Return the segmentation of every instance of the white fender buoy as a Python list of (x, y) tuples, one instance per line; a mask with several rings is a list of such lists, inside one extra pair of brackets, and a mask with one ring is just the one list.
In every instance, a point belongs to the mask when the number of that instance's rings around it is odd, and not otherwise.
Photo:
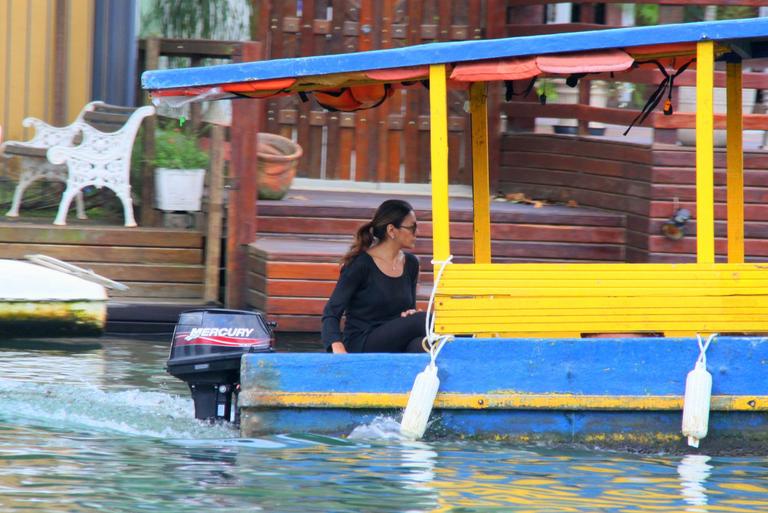
[(439, 387), (440, 381), (437, 375), (437, 368), (434, 364), (434, 362), (430, 362), (423, 371), (416, 376), (401, 423), (400, 431), (403, 436), (412, 440), (418, 440), (424, 435)]
[(454, 256), (450, 255), (445, 261), (432, 261), (433, 264), (440, 263), (441, 265), (436, 275), (428, 304), (425, 320), (425, 330), (426, 336), (423, 342), (430, 355), (430, 361), (423, 371), (416, 375), (400, 425), (400, 432), (403, 437), (412, 440), (418, 440), (423, 436), (426, 430), (436, 396), (440, 385), (440, 381), (437, 374), (438, 370), (435, 362), (438, 355), (446, 343), (454, 338), (452, 335), (437, 336), (434, 332), (435, 318), (433, 308), (436, 291), (445, 268), (451, 261)]
[(708, 422), (710, 410), (712, 383), (712, 376), (706, 369), (706, 349), (717, 334), (713, 334), (708, 339), (706, 344), (702, 344), (701, 337), (697, 335), (700, 349), (700, 354), (693, 369), (687, 374), (683, 408), (682, 433), (687, 439), (689, 445), (698, 449), (700, 440), (707, 436), (708, 430)]

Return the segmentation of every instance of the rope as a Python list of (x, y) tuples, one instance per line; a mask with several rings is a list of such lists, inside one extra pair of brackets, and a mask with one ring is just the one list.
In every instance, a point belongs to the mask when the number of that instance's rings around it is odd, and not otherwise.
[(452, 262), (453, 255), (449, 255), (447, 259), (442, 261), (431, 260), (432, 265), (441, 264), (434, 281), (428, 304), (427, 312), (425, 320), (425, 329), (426, 335), (422, 343), (425, 351), (429, 352), (431, 357), (430, 366), (434, 367), (437, 356), (447, 342), (454, 339), (454, 335), (437, 335), (434, 331), (435, 320), (434, 305), (434, 300), (439, 283), (446, 266)]
[(719, 334), (715, 333), (709, 336), (705, 342), (700, 334), (697, 334), (698, 348), (699, 346), (700, 352), (695, 365), (697, 367), (701, 367), (706, 370), (706, 352), (711, 343)]

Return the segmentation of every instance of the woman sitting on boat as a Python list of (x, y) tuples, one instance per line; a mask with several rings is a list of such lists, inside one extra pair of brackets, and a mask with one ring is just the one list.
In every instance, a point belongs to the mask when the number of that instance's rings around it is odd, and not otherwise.
[[(323, 312), (322, 323), (322, 341), (326, 349), (335, 353), (360, 352), (423, 352), (422, 341), (425, 334), (425, 313), (416, 310), (416, 288), (419, 271), (418, 258), (405, 250), (415, 247), (417, 226), (416, 217), (411, 205), (405, 201), (392, 199), (384, 202), (378, 207), (372, 220), (358, 229), (354, 242), (342, 259), (341, 275)], [(341, 315), (346, 315), (343, 336), (340, 327)]]

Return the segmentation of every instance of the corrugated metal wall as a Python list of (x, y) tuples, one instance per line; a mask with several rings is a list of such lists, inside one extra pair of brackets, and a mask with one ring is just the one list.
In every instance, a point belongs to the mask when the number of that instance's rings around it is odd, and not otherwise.
[(3, 139), (25, 139), (31, 136), (30, 130), (22, 128), (21, 121), (28, 116), (34, 116), (55, 124), (70, 123), (91, 97), (93, 26), (94, 0), (0, 0), (0, 124), (3, 128)]

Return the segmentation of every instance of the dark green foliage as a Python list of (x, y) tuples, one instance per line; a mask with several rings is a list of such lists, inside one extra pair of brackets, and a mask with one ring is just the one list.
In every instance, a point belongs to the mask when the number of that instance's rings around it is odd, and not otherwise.
[(207, 168), (209, 161), (209, 154), (198, 147), (196, 136), (186, 133), (180, 129), (159, 129), (156, 133), (156, 137), (155, 142), (156, 146), (155, 157), (152, 164), (156, 167), (178, 169), (186, 169)]
[(242, 33), (246, 28), (251, 5), (249, 1), (238, 2), (230, 0), (152, 0), (150, 9), (145, 15), (142, 25), (146, 27), (159, 27), (163, 37), (180, 38), (224, 39), (231, 38), (233, 34)]

